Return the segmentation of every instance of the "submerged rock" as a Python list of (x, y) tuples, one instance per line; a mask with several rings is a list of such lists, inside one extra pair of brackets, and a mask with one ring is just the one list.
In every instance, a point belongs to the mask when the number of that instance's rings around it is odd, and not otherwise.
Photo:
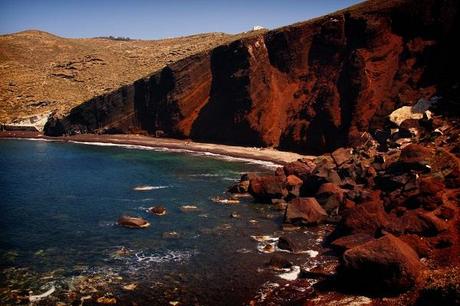
[(218, 197), (214, 197), (210, 199), (215, 203), (224, 204), (239, 204), (240, 202), (241, 201), (235, 198), (226, 198)]
[(162, 234), (162, 238), (165, 239), (178, 239), (180, 238), (180, 234), (174, 231), (170, 231), (172, 232), (165, 232)]
[(185, 213), (194, 212), (200, 211), (199, 210), (199, 208), (195, 205), (184, 205), (180, 207), (180, 210)]
[(129, 228), (145, 228), (150, 226), (150, 223), (144, 219), (139, 217), (125, 216), (121, 216), (118, 220), (118, 224), (121, 226)]
[(301, 246), (295, 241), (287, 237), (280, 237), (277, 243), (277, 247), (281, 250), (283, 250), (288, 251), (293, 253), (297, 253), (301, 250)]

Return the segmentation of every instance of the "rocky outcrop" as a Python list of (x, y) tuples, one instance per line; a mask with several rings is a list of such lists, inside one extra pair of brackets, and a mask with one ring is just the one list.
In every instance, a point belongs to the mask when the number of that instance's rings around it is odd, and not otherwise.
[[(354, 145), (363, 141), (363, 132), (377, 130), (385, 123), (387, 115), (400, 105), (413, 105), (420, 99), (428, 99), (436, 95), (446, 97), (445, 106), (450, 101), (447, 97), (452, 91), (459, 65), (458, 48), (455, 43), (458, 26), (458, 3), (453, 0), (439, 1), (431, 0), (415, 1), (403, 0), (381, 1), (373, 0), (324, 17), (263, 33), (256, 32), (252, 35), (178, 61), (147, 77), (107, 94), (95, 98), (72, 110), (68, 116), (60, 119), (66, 133), (83, 132), (129, 132), (164, 133), (169, 136), (210, 142), (258, 146), (271, 146), (286, 150), (315, 153), (332, 150), (346, 144)], [(46, 127), (47, 134), (56, 134), (53, 123)]]

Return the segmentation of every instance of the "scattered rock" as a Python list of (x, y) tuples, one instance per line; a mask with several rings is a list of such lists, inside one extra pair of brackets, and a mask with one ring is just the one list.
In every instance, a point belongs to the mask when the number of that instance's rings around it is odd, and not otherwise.
[(162, 234), (162, 238), (165, 239), (178, 239), (180, 238), (180, 234), (174, 231), (170, 231), (172, 232), (165, 232)]
[(287, 237), (280, 237), (277, 243), (277, 247), (282, 250), (288, 251), (294, 253), (298, 253), (301, 249), (301, 248), (298, 244), (298, 243)]
[(150, 226), (150, 223), (144, 219), (139, 217), (123, 216), (121, 216), (118, 220), (118, 224), (124, 227), (131, 228), (145, 228)]
[(248, 173), (241, 176), (240, 182), (230, 187), (228, 191), (231, 193), (247, 193), (249, 188), (250, 183), (250, 179), (255, 177), (258, 176), (254, 173)]
[(184, 205), (180, 207), (180, 210), (185, 213), (194, 212), (198, 212), (199, 210), (199, 208), (195, 205)]
[(225, 204), (238, 204), (241, 202), (237, 199), (233, 198), (228, 198), (228, 199), (220, 197), (215, 197), (211, 199), (214, 203)]
[(270, 261), (266, 264), (271, 268), (279, 270), (291, 268), (293, 264), (287, 259), (283, 256), (279, 254), (274, 254), (270, 259)]
[(102, 304), (116, 304), (117, 302), (116, 298), (112, 297), (107, 297), (103, 296), (105, 297), (100, 297), (97, 299), (97, 303)]
[(331, 155), (332, 157), (337, 166), (340, 166), (347, 162), (351, 160), (352, 158), (353, 149), (349, 148), (339, 148), (332, 152)]
[(316, 167), (316, 165), (313, 161), (309, 160), (298, 160), (300, 161), (295, 161), (287, 164), (283, 167), (285, 175), (287, 176), (294, 175), (303, 180), (307, 177), (313, 172)]
[(137, 288), (137, 284), (133, 283), (125, 285), (121, 288), (123, 288), (123, 290), (130, 291), (132, 291), (136, 289)]
[(158, 216), (161, 216), (166, 214), (166, 208), (159, 206), (154, 206), (156, 207), (151, 207), (147, 210), (151, 213)]
[(343, 201), (344, 195), (344, 190), (332, 183), (326, 183), (321, 185), (318, 191), (315, 196), (315, 197), (319, 203), (325, 210), (329, 215), (338, 215), (338, 210), (341, 205)]
[(263, 253), (274, 253), (276, 249), (275, 248), (274, 244), (268, 243), (269, 244), (264, 244), (259, 247), (258, 248), (259, 251)]
[(236, 212), (232, 212), (230, 216), (231, 217), (237, 219), (241, 218), (241, 215), (240, 214)]
[(413, 106), (404, 106), (393, 111), (389, 116), (390, 121), (394, 123), (399, 126), (403, 122), (406, 120), (413, 119), (417, 120), (425, 118), (431, 119), (432, 113), (428, 110), (431, 106), (431, 102), (425, 102), (428, 100), (422, 100), (422, 99)]
[(300, 196), (300, 192), (303, 181), (298, 177), (294, 175), (289, 175), (286, 180), (287, 184), (287, 188), (290, 195), (294, 197), (296, 197)]
[(298, 226), (288, 223), (283, 223), (282, 228), (283, 231), (288, 232), (296, 231), (302, 229), (300, 228), (302, 227)]

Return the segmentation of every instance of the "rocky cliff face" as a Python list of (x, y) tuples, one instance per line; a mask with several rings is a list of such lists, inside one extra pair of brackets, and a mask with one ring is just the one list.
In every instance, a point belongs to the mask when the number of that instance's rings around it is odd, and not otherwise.
[(152, 134), (161, 129), (169, 136), (218, 143), (276, 147), (280, 149), (312, 153), (328, 151), (340, 146), (358, 144), (363, 132), (382, 128), (389, 113), (401, 105), (412, 105), (420, 99), (428, 99), (436, 95), (447, 97), (458, 87), (459, 49), (455, 43), (459, 28), (459, 3), (454, 0), (393, 1), (369, 1), (349, 9), (310, 21), (247, 37), (176, 62), (154, 74), (108, 94), (93, 99), (75, 108), (64, 118), (52, 118), (45, 129), (48, 134), (80, 132), (134, 132), (145, 131)]

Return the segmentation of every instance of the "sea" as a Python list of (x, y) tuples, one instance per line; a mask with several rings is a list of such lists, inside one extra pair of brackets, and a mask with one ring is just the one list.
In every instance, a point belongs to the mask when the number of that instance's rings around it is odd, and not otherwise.
[[(213, 197), (229, 198), (225, 191), (246, 172), (269, 173), (277, 166), (272, 163), (233, 158), (214, 154), (96, 143), (66, 143), (41, 140), (3, 139), (0, 145), (0, 305), (27, 304), (32, 300), (41, 305), (69, 304), (86, 305), (98, 304), (177, 305), (244, 305), (254, 298), (261, 297), (261, 288), (284, 281), (279, 273), (267, 268), (267, 263), (273, 254), (264, 253), (263, 246), (275, 242), (282, 233), (283, 212), (270, 205), (254, 202), (252, 198), (241, 198), (238, 204), (215, 203)], [(135, 216), (145, 218), (151, 225), (144, 229), (131, 229), (118, 226), (117, 219), (123, 215)], [(323, 232), (303, 232), (310, 249), (319, 249)], [(286, 254), (294, 263), (316, 265), (315, 256)], [(148, 213), (148, 207), (163, 206), (167, 212), (163, 217)], [(180, 208), (185, 205), (197, 207), (190, 212)]]

